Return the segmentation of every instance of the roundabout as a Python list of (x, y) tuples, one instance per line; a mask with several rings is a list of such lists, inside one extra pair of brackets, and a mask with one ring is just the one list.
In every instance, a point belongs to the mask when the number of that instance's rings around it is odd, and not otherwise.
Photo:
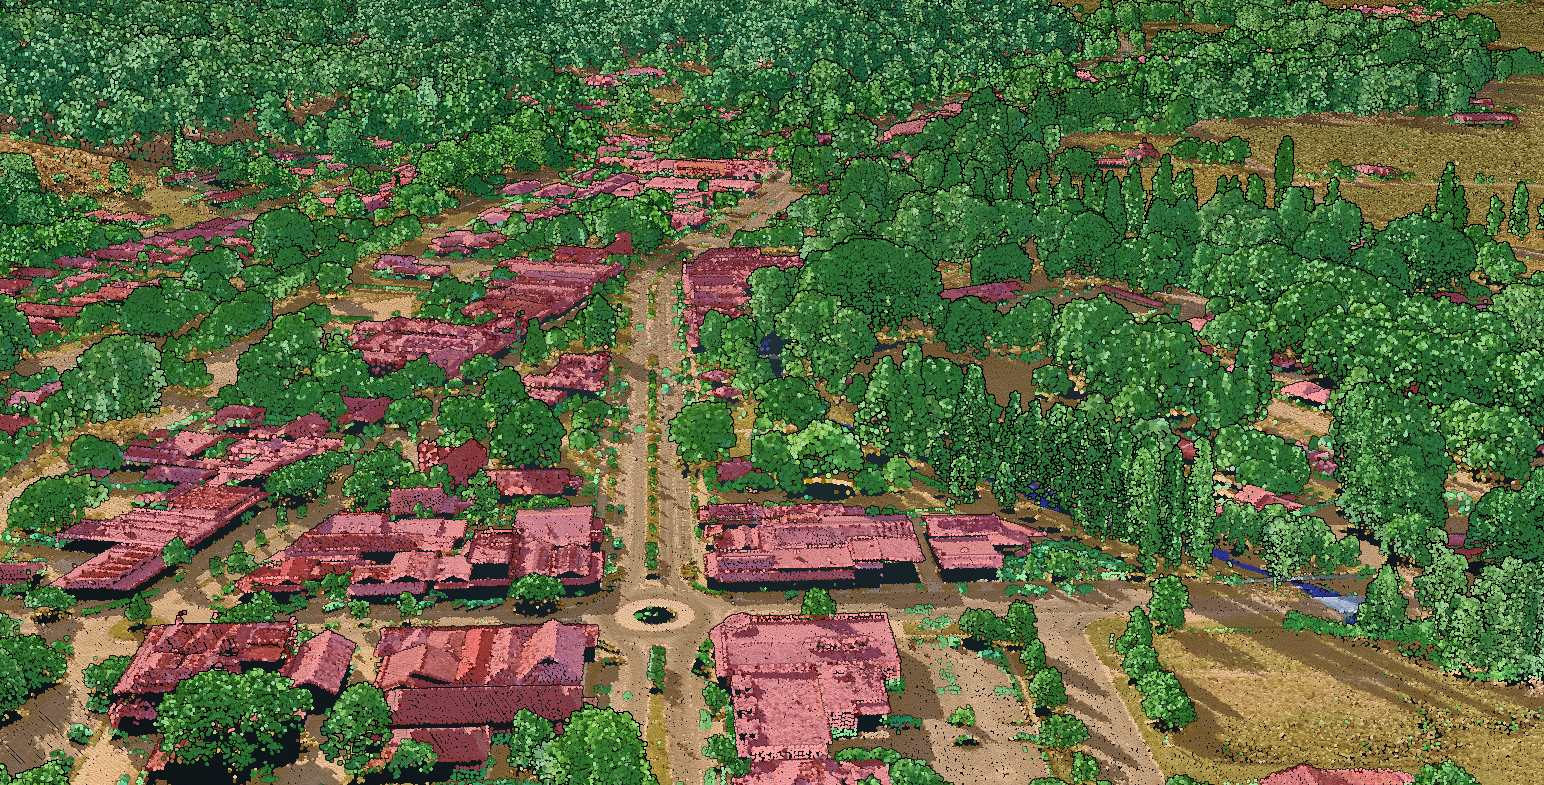
[(661, 598), (635, 600), (626, 604), (615, 613), (615, 621), (626, 629), (638, 632), (672, 631), (687, 626), (695, 619), (695, 612), (687, 605), (679, 601)]

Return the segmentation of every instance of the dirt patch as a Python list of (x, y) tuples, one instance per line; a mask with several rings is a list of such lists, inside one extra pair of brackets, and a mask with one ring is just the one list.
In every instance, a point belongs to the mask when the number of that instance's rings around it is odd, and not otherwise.
[[(1185, 774), (1207, 782), (1244, 782), (1304, 762), (1323, 768), (1379, 767), (1414, 772), (1426, 763), (1453, 759), (1487, 785), (1523, 781), (1544, 762), (1544, 726), (1536, 721), (1544, 700), (1528, 697), (1520, 689), (1481, 685), (1442, 675), (1393, 651), (1368, 644), (1284, 631), (1276, 614), (1232, 614), (1225, 628), (1192, 616), (1185, 630), (1155, 640), (1160, 659), (1180, 680), (1195, 703), (1198, 720), (1178, 732), (1164, 735), (1145, 723), (1141, 729), (1165, 775)], [(1125, 627), (1123, 619), (1107, 619), (1089, 626), (1088, 635), (1134, 716), (1141, 718), (1140, 696), (1127, 682), (1107, 641)]]
[(1332, 417), (1326, 412), (1310, 410), (1278, 399), (1274, 399), (1267, 405), (1266, 418), (1256, 423), (1255, 427), (1262, 431), (1276, 435), (1290, 441), (1302, 441), (1306, 443), (1311, 437), (1328, 435)]

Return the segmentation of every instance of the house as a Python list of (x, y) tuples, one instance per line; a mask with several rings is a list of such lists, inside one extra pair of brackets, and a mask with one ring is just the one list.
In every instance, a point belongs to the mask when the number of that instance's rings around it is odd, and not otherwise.
[(10, 586), (20, 584), (31, 585), (44, 570), (45, 566), (43, 562), (24, 561), (0, 562), (0, 585)]
[(415, 515), (420, 504), (429, 512), (442, 514), (455, 515), (470, 507), (473, 502), (458, 499), (448, 495), (441, 487), (422, 487), (418, 488), (395, 488), (390, 491), (389, 509), (392, 516), (404, 516)]
[(922, 562), (923, 558), (915, 530), (906, 515), (865, 516), (861, 508), (843, 508), (839, 505), (796, 505), (761, 509), (751, 512), (772, 511), (767, 517), (740, 519), (725, 516), (738, 514), (730, 509), (741, 505), (710, 505), (698, 515), (714, 522), (705, 526), (704, 534), (709, 546), (703, 562), (709, 584), (788, 582), (794, 581), (881, 580), (886, 575), (886, 564)]
[(1351, 769), (1325, 770), (1304, 764), (1269, 775), (1260, 781), (1260, 785), (1405, 785), (1414, 781), (1414, 777), (1410, 774), (1394, 770), (1382, 769)]
[(459, 483), (463, 484), (487, 465), (489, 456), (486, 448), (478, 440), (470, 439), (459, 446), (452, 448), (428, 441), (420, 441), (417, 446), (417, 457), (418, 471), (426, 473), (435, 466), (444, 465), (448, 474)]
[(577, 490), (583, 487), (584, 480), (567, 469), (551, 469), (491, 470), (485, 472), (503, 496), (564, 495), (571, 490)]
[(8, 434), (14, 436), (24, 428), (35, 425), (37, 421), (35, 418), (19, 415), (5, 414), (0, 416), (0, 430), (4, 431)]
[(508, 727), (516, 712), (524, 708), (558, 724), (592, 700), (584, 697), (585, 663), (593, 660), (593, 650), (598, 642), (598, 626), (570, 625), (552, 621), (535, 625), (390, 628), (383, 630), (375, 654), (381, 660), (374, 684), (385, 693), (396, 743), (406, 736), (431, 743), (443, 762), (480, 762), (486, 758), (487, 742), (482, 737), (496, 727)]
[(357, 323), (348, 337), (349, 343), (362, 350), (365, 361), (375, 373), (384, 373), (400, 369), (413, 360), (424, 357), (444, 370), (449, 377), (459, 378), (461, 364), (479, 354), (497, 355), (521, 338), (523, 330), (515, 320), (496, 320), (482, 325), (456, 325), (436, 320), (395, 317), (382, 321)]
[(53, 583), (69, 591), (100, 590), (116, 592), (135, 592), (166, 569), (160, 551), (174, 538), (180, 538), (189, 548), (197, 548), (238, 516), (267, 497), (267, 493), (254, 488), (231, 486), (213, 486), (206, 484), (186, 486), (184, 491), (168, 497), (169, 509), (137, 509), (107, 520), (87, 520), (65, 529), (60, 536), (66, 540), (110, 544), (107, 548)]
[(834, 730), (847, 733), (878, 729), (879, 718), (890, 712), (886, 682), (901, 677), (900, 655), (886, 613), (855, 613), (823, 617), (731, 615), (708, 633), (714, 645), (715, 677), (732, 695), (738, 755), (756, 761), (827, 758)]
[(528, 390), (547, 388), (551, 389), (574, 390), (597, 393), (604, 389), (604, 378), (610, 367), (611, 355), (603, 351), (589, 354), (563, 353), (556, 364), (547, 373), (527, 375), (522, 379)]
[(1004, 550), (1015, 551), (1028, 547), (1035, 538), (1044, 537), (1045, 532), (989, 514), (981, 515), (924, 515), (927, 539), (941, 570), (946, 572), (957, 570), (997, 570), (1003, 566)]
[(506, 196), (514, 196), (528, 194), (538, 190), (542, 185), (539, 181), (527, 180), (511, 183), (498, 190), (498, 194)]
[(923, 132), (929, 121), (941, 117), (951, 117), (958, 114), (962, 111), (962, 104), (956, 102), (947, 104), (935, 110), (906, 121), (895, 123), (879, 136), (879, 143), (887, 143), (896, 136), (913, 135)]
[(683, 269), (683, 294), (687, 306), (685, 316), (688, 326), (687, 341), (694, 351), (701, 349), (699, 329), (708, 311), (718, 311), (732, 318), (740, 315), (750, 298), (749, 277), (753, 271), (762, 267), (775, 266), (784, 269), (800, 266), (803, 261), (797, 256), (782, 256), (765, 254), (761, 248), (732, 247), (707, 249)]
[(1015, 303), (1019, 298), (1018, 292), (1022, 287), (1018, 281), (1008, 281), (976, 285), (967, 287), (945, 290), (940, 293), (941, 297), (952, 302), (962, 297), (976, 297), (986, 303), (993, 304), (1006, 301)]
[(313, 692), (313, 706), (323, 705), (326, 699), (337, 696), (343, 685), (347, 683), (351, 667), (351, 661), (358, 647), (356, 643), (335, 632), (327, 630), (300, 644), (279, 670), (280, 675), (290, 678), (296, 686), (306, 688)]
[(1516, 124), (1518, 116), (1509, 112), (1481, 112), (1477, 113), (1456, 113), (1452, 115), (1453, 122), (1469, 126), (1507, 126)]
[(1326, 406), (1332, 391), (1312, 382), (1304, 380), (1284, 386), (1279, 394), (1283, 397), (1296, 399), (1320, 407)]
[(1279, 496), (1260, 487), (1251, 485), (1246, 485), (1233, 496), (1235, 502), (1253, 505), (1258, 510), (1263, 510), (1265, 506), (1272, 504), (1281, 504), (1289, 511), (1299, 510), (1303, 505), (1289, 496)]
[(878, 760), (843, 762), (823, 758), (817, 759), (754, 761), (747, 776), (734, 778), (736, 785), (860, 785), (872, 777), (882, 785), (891, 785), (888, 765)]
[(342, 398), (346, 408), (346, 412), (340, 420), (340, 425), (345, 425), (351, 423), (375, 423), (381, 421), (384, 417), (386, 410), (392, 401), (390, 397), (363, 398), (344, 395)]
[(518, 510), (514, 525), (507, 529), (483, 529), (474, 534), (466, 551), (476, 580), (499, 580), (501, 586), (528, 574), (541, 574), (557, 578), (566, 585), (583, 586), (597, 583), (602, 576), (603, 556), (599, 549), (604, 529), (604, 521), (595, 514), (592, 506), (539, 510)]
[(108, 713), (114, 728), (126, 722), (148, 723), (156, 719), (156, 705), (164, 694), (171, 692), (183, 681), (199, 673), (218, 669), (238, 674), (256, 668), (275, 669), (323, 695), (336, 696), (343, 686), (355, 644), (331, 632), (320, 635), (297, 648), (297, 623), (292, 619), (287, 622), (224, 623), (192, 624), (183, 622), (184, 610), (173, 624), (151, 627), (112, 692), (113, 704)]
[(48, 398), (62, 390), (62, 381), (53, 381), (41, 385), (37, 390), (29, 391), (19, 390), (11, 393), (7, 401), (7, 406), (34, 405), (42, 404)]
[[(488, 291), (484, 297), (461, 308), (463, 314), (473, 318), (489, 311), (507, 317), (521, 316), (522, 322), (528, 320), (546, 321), (567, 313), (585, 300), (598, 284), (621, 273), (622, 265), (613, 263), (604, 264), (553, 259), (539, 263), (522, 257), (499, 262), (498, 266), (515, 274), (513, 278), (490, 278), (487, 282)], [(582, 249), (588, 251), (605, 249)]]
[(433, 278), (449, 274), (450, 267), (442, 265), (423, 265), (416, 257), (386, 254), (382, 254), (373, 269), (395, 276), (409, 278), (426, 277)]

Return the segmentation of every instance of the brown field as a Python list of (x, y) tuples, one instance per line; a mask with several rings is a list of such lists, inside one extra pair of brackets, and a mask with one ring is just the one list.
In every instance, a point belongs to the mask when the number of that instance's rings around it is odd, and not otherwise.
[[(1183, 773), (1207, 782), (1246, 782), (1300, 762), (1323, 768), (1384, 767), (1414, 772), (1424, 764), (1452, 759), (1487, 785), (1527, 782), (1544, 764), (1544, 724), (1538, 722), (1544, 699), (1539, 690), (1490, 686), (1463, 681), (1383, 647), (1280, 629), (1280, 616), (1232, 616), (1229, 630), (1192, 616), (1186, 630), (1155, 640), (1163, 665), (1176, 673), (1195, 703), (1199, 720), (1176, 733), (1166, 735), (1143, 723), (1141, 732), (1166, 776)], [(1121, 673), (1107, 636), (1125, 628), (1123, 619), (1106, 619), (1089, 626), (1088, 635), (1134, 716), (1141, 722), (1140, 696)]]

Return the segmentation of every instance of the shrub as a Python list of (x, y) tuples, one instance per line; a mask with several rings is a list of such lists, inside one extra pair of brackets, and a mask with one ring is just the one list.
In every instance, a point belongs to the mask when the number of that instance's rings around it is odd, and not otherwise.
[(83, 670), (83, 682), (90, 695), (87, 706), (89, 712), (106, 713), (111, 706), (113, 690), (132, 660), (132, 655), (114, 655), (101, 662), (86, 666)]
[(1089, 738), (1090, 734), (1082, 720), (1069, 714), (1053, 714), (1043, 720), (1038, 738), (1040, 746), (1052, 749), (1067, 749), (1076, 746)]
[(956, 709), (951, 713), (946, 721), (950, 724), (959, 727), (969, 727), (974, 726), (976, 720), (973, 708), (969, 703)]

